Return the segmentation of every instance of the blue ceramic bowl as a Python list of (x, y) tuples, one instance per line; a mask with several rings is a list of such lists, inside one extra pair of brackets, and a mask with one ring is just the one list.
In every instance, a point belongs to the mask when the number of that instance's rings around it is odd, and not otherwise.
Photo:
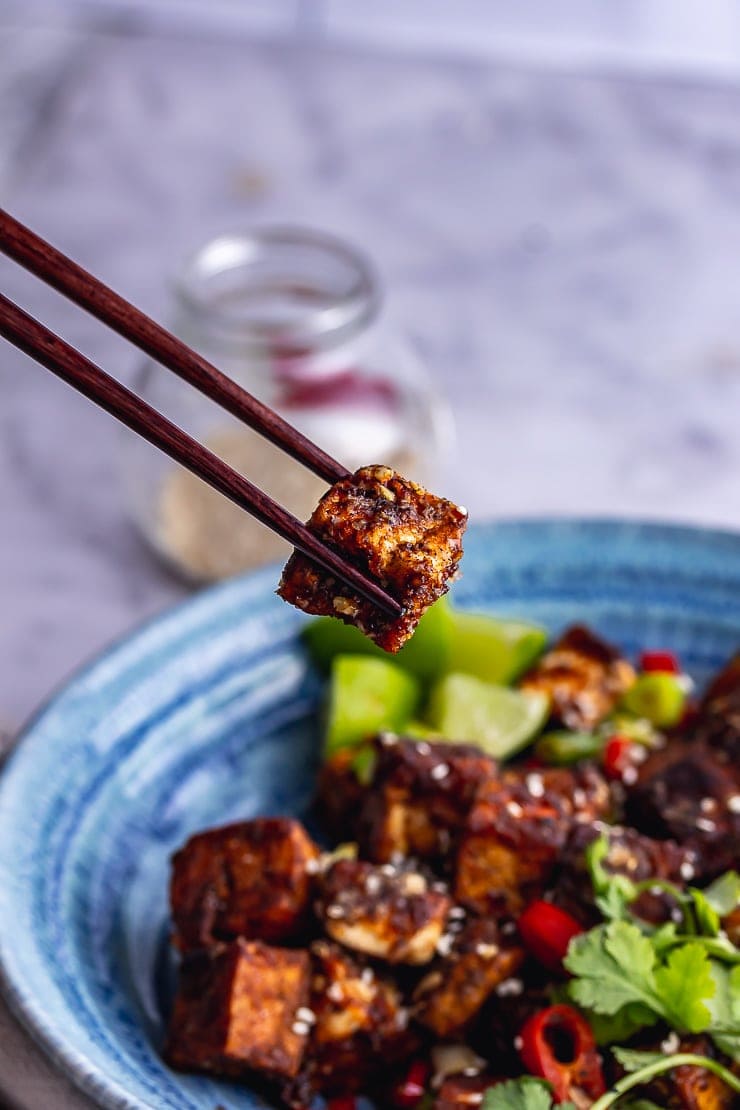
[[(250, 1090), (168, 1071), (159, 1058), (166, 961), (168, 860), (173, 849), (198, 828), (264, 813), (302, 813), (311, 797), (318, 754), (316, 712), (322, 685), (308, 666), (298, 638), (303, 616), (274, 597), (275, 568), (208, 592), (154, 622), (103, 656), (68, 685), (31, 724), (2, 779), (0, 791), (0, 965), (9, 1001), (46, 1050), (84, 1090), (106, 1107), (193, 1110), (241, 1110), (268, 1105)], [(554, 632), (573, 620), (586, 621), (632, 654), (645, 645), (674, 649), (700, 680), (721, 664), (740, 644), (740, 536), (715, 532), (611, 522), (525, 522), (470, 529), (463, 576), (454, 593), (457, 605), (543, 621)]]

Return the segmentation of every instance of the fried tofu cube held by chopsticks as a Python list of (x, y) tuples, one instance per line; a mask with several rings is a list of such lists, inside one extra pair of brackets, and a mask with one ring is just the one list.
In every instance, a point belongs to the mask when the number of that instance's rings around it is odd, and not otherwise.
[(164, 1056), (172, 1067), (187, 1071), (203, 1071), (239, 1077), (250, 1071), (260, 1071), (273, 1078), (293, 1079), (300, 1071), (312, 1023), (300, 1019), (309, 1013), (311, 966), (308, 952), (278, 948), (241, 939), (210, 953), (203, 953), (183, 963)]
[(467, 523), (467, 512), (450, 501), (437, 497), (385, 466), (368, 466), (337, 482), (327, 491), (309, 520), (308, 527), (345, 559), (383, 587), (403, 608), (402, 614), (394, 619), (349, 589), (298, 551), (287, 562), (278, 590), (280, 597), (308, 613), (333, 616), (357, 627), (386, 651), (397, 652), (412, 634), (425, 610), (447, 590), (462, 555), (462, 536)]

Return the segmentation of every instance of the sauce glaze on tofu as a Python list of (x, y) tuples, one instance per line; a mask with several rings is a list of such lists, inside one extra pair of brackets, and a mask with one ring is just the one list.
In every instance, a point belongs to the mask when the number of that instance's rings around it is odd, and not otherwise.
[(467, 512), (446, 499), (437, 497), (385, 466), (368, 466), (329, 488), (311, 517), (307, 526), (340, 554), (381, 585), (404, 609), (398, 618), (390, 617), (352, 592), (298, 551), (287, 562), (278, 590), (280, 597), (308, 613), (333, 616), (357, 627), (388, 652), (397, 652), (411, 635), (426, 609), (447, 591), (462, 555), (462, 536), (467, 523)]

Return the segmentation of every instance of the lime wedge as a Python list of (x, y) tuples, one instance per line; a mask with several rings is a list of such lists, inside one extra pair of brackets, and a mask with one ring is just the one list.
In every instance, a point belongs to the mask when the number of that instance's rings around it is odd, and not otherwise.
[(474, 676), (453, 672), (440, 680), (432, 690), (427, 710), (427, 722), (447, 740), (457, 740), (475, 743), (488, 754), (497, 759), (506, 759), (525, 746), (542, 728), (548, 716), (549, 704), (547, 696), (537, 693), (527, 693), (484, 682)]
[(416, 712), (421, 696), (420, 685), (416, 678), (389, 661), (358, 655), (339, 655), (334, 658), (329, 688), (326, 739), (325, 749), (327, 757), (342, 748), (356, 746), (380, 730), (400, 731)]
[[(453, 616), (447, 598), (441, 598), (422, 615), (415, 633), (409, 641), (393, 658), (393, 663), (425, 682), (430, 682), (448, 670), (449, 643), (452, 629)], [(313, 660), (322, 669), (328, 672), (335, 657), (340, 654), (355, 654), (387, 660), (389, 655), (356, 628), (331, 617), (319, 617), (306, 626), (303, 637)]]
[(543, 628), (523, 622), (480, 615), (454, 612), (448, 666), (448, 671), (470, 674), (490, 683), (509, 685), (530, 668), (542, 653), (548, 641), (548, 633)]

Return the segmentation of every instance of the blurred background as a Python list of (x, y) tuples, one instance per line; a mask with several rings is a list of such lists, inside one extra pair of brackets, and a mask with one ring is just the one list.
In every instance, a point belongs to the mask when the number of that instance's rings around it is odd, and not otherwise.
[[(2, 205), (153, 315), (171, 325), (349, 462), (392, 460), (468, 506), (472, 516), (623, 515), (740, 527), (740, 324), (737, 275), (740, 241), (740, 8), (739, 0), (559, 0), (455, 0), (0, 0), (0, 196)], [(232, 532), (232, 521), (85, 401), (5, 344), (0, 359), (0, 724), (9, 736), (55, 684), (100, 647), (203, 582), (274, 554), (260, 534)], [(136, 352), (2, 258), (1, 288), (113, 373), (140, 390), (300, 511), (317, 493), (204, 407), (184, 397)]]

